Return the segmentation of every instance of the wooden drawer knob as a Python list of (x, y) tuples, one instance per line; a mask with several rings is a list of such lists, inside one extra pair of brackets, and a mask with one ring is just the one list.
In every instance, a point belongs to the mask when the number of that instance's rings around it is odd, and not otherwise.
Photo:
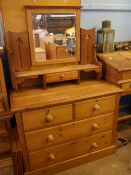
[(92, 148), (98, 148), (98, 147), (97, 143), (93, 143), (92, 146)]
[(96, 111), (99, 111), (100, 109), (100, 105), (96, 104), (93, 109)]
[(50, 142), (54, 141), (54, 139), (53, 135), (48, 135), (48, 141)]
[(46, 118), (47, 123), (48, 122), (52, 122), (53, 120), (53, 119), (52, 115), (48, 114)]
[(49, 156), (49, 160), (54, 161), (56, 159), (54, 154), (50, 154)]
[(92, 125), (92, 129), (96, 130), (99, 129), (98, 123), (97, 125), (96, 123)]
[(60, 77), (62, 79), (66, 76), (63, 74), (61, 74)]

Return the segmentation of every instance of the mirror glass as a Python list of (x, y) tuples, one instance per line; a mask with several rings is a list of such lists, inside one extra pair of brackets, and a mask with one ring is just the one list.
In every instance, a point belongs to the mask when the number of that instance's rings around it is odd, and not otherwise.
[(34, 44), (34, 48), (35, 60), (36, 62), (52, 60), (59, 59), (75, 58), (76, 56), (76, 14), (71, 14), (67, 13), (69, 14), (32, 14), (32, 27), (33, 31), (32, 32)]

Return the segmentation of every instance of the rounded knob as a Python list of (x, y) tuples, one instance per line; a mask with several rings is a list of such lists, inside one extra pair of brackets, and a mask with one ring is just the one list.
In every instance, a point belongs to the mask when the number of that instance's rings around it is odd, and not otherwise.
[(96, 123), (92, 125), (92, 129), (96, 130), (99, 129), (98, 123), (97, 125)]
[(98, 148), (98, 147), (97, 143), (93, 143), (92, 146), (94, 148)]
[(99, 111), (100, 109), (100, 105), (96, 104), (94, 107), (95, 112), (96, 111)]
[(62, 79), (66, 76), (63, 74), (61, 74), (60, 77)]
[(53, 118), (51, 114), (48, 114), (46, 118), (47, 122), (52, 122), (53, 120)]
[(48, 135), (48, 141), (50, 142), (54, 141), (54, 139), (53, 135)]
[(49, 160), (54, 161), (56, 159), (54, 154), (50, 154), (49, 156)]

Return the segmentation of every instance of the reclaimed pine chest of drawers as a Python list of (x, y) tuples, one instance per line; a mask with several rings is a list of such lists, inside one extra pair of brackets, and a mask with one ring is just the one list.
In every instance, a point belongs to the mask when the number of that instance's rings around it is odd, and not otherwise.
[(23, 152), (23, 156), (25, 169), (25, 175), (45, 175), (55, 173), (70, 167), (111, 154), (115, 151), (116, 145), (116, 140), (117, 114), (120, 94), (121, 90), (113, 85), (111, 85), (102, 81), (90, 81), (86, 82), (83, 82), (79, 85), (64, 85), (60, 87), (52, 87), (47, 89), (46, 91), (41, 89), (24, 90), (17, 92), (13, 92), (11, 95), (11, 101), (12, 109), (15, 113), (19, 137)]

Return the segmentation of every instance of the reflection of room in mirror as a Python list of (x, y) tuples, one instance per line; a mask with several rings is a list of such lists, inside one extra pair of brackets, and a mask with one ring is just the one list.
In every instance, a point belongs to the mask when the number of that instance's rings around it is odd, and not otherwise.
[(33, 25), (33, 37), (34, 41), (35, 59), (37, 61), (43, 61), (59, 59), (70, 58), (74, 58), (76, 55), (76, 15), (74, 14), (34, 14), (32, 15)]

